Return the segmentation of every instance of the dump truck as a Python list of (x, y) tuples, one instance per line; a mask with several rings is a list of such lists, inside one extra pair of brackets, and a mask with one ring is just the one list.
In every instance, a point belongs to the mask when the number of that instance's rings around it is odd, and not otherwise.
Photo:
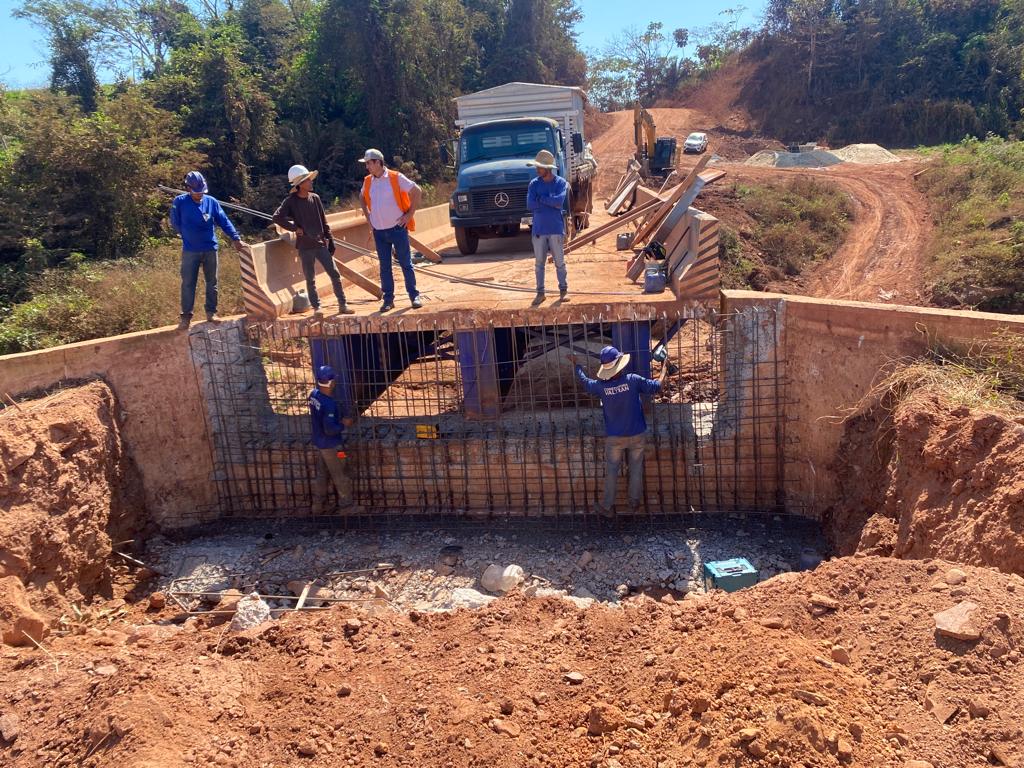
[(527, 188), (537, 171), (529, 164), (540, 150), (549, 150), (555, 157), (558, 174), (567, 180), (570, 189), (564, 210), (567, 238), (589, 225), (589, 216), (593, 209), (593, 182), (598, 166), (584, 137), (584, 91), (576, 87), (514, 82), (456, 98), (459, 133), (455, 145), (456, 188), (450, 199), (450, 220), (460, 252), (465, 255), (475, 254), (480, 239), (515, 236), (532, 221), (526, 204)]

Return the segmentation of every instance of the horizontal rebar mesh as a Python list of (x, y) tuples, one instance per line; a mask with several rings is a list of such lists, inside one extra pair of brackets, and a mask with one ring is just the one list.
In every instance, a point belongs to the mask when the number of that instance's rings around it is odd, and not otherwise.
[[(338, 371), (337, 399), (355, 420), (345, 449), (360, 511), (371, 517), (437, 515), (469, 519), (519, 515), (584, 519), (594, 512), (604, 480), (604, 424), (600, 403), (579, 384), (567, 355), (576, 354), (593, 377), (600, 349), (610, 343), (631, 354), (632, 371), (657, 378), (662, 350), (668, 370), (662, 390), (645, 406), (648, 427), (643, 514), (660, 517), (698, 512), (785, 512), (783, 489), (785, 470), (785, 363), (780, 355), (778, 319), (773, 311), (760, 309), (725, 315), (697, 308), (651, 316), (624, 308), (619, 312), (563, 323), (530, 320), (530, 324), (457, 328), (436, 319), (370, 325), (361, 319), (347, 319), (313, 325), (271, 323), (213, 329), (189, 336), (206, 389), (221, 517), (270, 518), (311, 516), (320, 458), (310, 442), (309, 396), (315, 367), (326, 362)], [(619, 482), (619, 508), (626, 508), (624, 477)]]

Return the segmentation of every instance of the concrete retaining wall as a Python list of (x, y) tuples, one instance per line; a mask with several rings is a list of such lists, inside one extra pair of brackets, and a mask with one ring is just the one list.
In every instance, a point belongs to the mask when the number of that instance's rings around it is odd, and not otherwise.
[(0, 392), (16, 396), (36, 388), (48, 388), (68, 380), (101, 376), (117, 395), (123, 414), (123, 435), (129, 451), (142, 473), (146, 506), (156, 523), (173, 528), (179, 515), (206, 516), (218, 508), (213, 481), (204, 402), (201, 396), (186, 334), (167, 328), (52, 348), (47, 350), (0, 357)]
[(927, 349), (929, 339), (953, 345), (966, 344), (1007, 328), (1024, 334), (1024, 317), (1009, 315), (830, 300), (743, 291), (723, 291), (722, 311), (740, 311), (750, 307), (773, 307), (780, 313), (783, 345), (788, 377), (787, 435), (792, 441), (787, 451), (786, 506), (817, 518), (837, 500), (834, 463), (843, 431), (842, 410), (855, 403), (870, 390), (881, 369), (896, 359), (919, 355)]

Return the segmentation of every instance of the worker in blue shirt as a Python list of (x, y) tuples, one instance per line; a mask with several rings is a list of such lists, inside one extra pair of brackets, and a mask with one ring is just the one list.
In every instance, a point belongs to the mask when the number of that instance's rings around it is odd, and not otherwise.
[(203, 174), (197, 171), (190, 171), (184, 179), (188, 193), (174, 197), (170, 212), (170, 222), (175, 231), (180, 234), (183, 246), (181, 268), (181, 314), (178, 328), (183, 331), (189, 327), (192, 317), (199, 271), (202, 266), (205, 282), (205, 307), (207, 322), (217, 322), (218, 290), (218, 242), (215, 230), (216, 225), (230, 238), (236, 251), (252, 255), (251, 251), (228, 218), (219, 202), (207, 194), (208, 186)]
[(602, 503), (598, 505), (599, 514), (612, 516), (617, 490), (618, 476), (623, 454), (628, 454), (628, 494), (631, 511), (639, 511), (643, 501), (643, 466), (647, 427), (640, 396), (654, 394), (660, 391), (667, 369), (664, 362), (658, 380), (652, 380), (636, 374), (624, 372), (630, 361), (630, 354), (621, 352), (613, 346), (605, 346), (600, 353), (600, 364), (596, 379), (589, 378), (574, 353), (568, 356), (575, 369), (577, 378), (589, 394), (601, 398), (606, 432), (605, 454), (606, 468)]
[(568, 192), (568, 185), (565, 179), (555, 173), (557, 168), (553, 154), (547, 150), (541, 150), (530, 164), (537, 168), (537, 175), (528, 185), (527, 206), (532, 214), (532, 242), (535, 258), (536, 295), (531, 306), (539, 306), (545, 299), (545, 268), (549, 252), (554, 260), (561, 301), (567, 300), (567, 273), (564, 254), (565, 225), (563, 210)]
[(334, 369), (328, 365), (320, 365), (316, 372), (316, 384), (310, 393), (308, 401), (311, 419), (312, 442), (319, 452), (321, 460), (314, 490), (313, 513), (320, 514), (325, 510), (328, 487), (327, 482), (329, 476), (337, 492), (339, 508), (352, 507), (352, 482), (346, 470), (347, 455), (342, 449), (345, 444), (345, 429), (354, 422), (343, 415), (341, 405), (334, 398), (337, 378)]

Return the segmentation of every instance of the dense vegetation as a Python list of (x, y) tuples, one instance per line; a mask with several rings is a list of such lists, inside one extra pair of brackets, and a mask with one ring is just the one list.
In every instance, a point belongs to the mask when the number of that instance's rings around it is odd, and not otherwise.
[(829, 139), (835, 142), (874, 141), (893, 146), (912, 146), (961, 140), (965, 135), (1020, 135), (1024, 89), (1024, 8), (1023, 0), (769, 0), (763, 29), (744, 54), (756, 64), (756, 76), (748, 82), (743, 97), (766, 133), (786, 140)]
[(918, 184), (934, 203), (934, 210), (941, 212), (936, 218), (937, 233), (933, 247), (932, 300), (941, 306), (962, 306), (997, 312), (1024, 313), (1024, 144), (993, 137), (983, 141), (970, 139), (932, 151), (935, 156), (931, 167), (919, 176)]

